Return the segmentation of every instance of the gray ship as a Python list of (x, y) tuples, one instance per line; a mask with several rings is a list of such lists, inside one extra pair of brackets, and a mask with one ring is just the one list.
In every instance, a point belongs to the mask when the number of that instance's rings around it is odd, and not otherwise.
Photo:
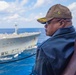
[(24, 50), (28, 50), (30, 48), (36, 47), (37, 41), (38, 41), (38, 37), (40, 34), (40, 32), (36, 32), (26, 33), (28, 32), (17, 34), (17, 29), (18, 31), (17, 26), (15, 29), (15, 33), (9, 34), (4, 33), (6, 34), (0, 34), (0, 57), (1, 57), (9, 55), (17, 54), (23, 52)]

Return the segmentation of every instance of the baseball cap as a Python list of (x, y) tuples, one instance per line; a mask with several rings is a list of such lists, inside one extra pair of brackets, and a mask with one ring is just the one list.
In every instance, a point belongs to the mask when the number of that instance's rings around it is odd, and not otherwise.
[(72, 19), (72, 16), (70, 11), (67, 7), (60, 4), (55, 4), (57, 5), (53, 5), (48, 11), (45, 17), (37, 19), (37, 21), (43, 24), (44, 24), (48, 21), (54, 18), (63, 18), (68, 19), (66, 18), (71, 19)]

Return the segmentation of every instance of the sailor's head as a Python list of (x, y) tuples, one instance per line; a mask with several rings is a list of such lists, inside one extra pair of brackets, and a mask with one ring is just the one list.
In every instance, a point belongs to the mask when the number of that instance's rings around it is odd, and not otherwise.
[(66, 27), (72, 25), (71, 19), (72, 19), (71, 11), (65, 6), (64, 6), (60, 4), (55, 4), (57, 5), (52, 6), (48, 11), (45, 17), (37, 19), (37, 21), (43, 24), (45, 24), (46, 35), (51, 36), (60, 28)]

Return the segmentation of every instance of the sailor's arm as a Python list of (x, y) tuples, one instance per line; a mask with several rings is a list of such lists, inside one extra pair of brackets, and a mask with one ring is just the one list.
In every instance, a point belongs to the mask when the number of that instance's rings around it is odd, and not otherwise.
[(69, 63), (66, 68), (62, 74), (63, 75), (76, 75), (76, 42), (75, 45), (75, 49), (71, 59)]

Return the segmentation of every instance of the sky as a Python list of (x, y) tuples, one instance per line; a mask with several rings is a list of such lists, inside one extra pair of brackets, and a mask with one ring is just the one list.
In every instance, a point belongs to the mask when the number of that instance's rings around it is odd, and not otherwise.
[(51, 6), (57, 4), (61, 4), (68, 7), (72, 13), (73, 19), (72, 18), (73, 24), (76, 28), (76, 20), (75, 22), (76, 18), (76, 0), (0, 0), (0, 28), (14, 28), (15, 24), (18, 25), (19, 28), (43, 28), (44, 26), (45, 25), (41, 24), (38, 22), (37, 21), (38, 18), (45, 17), (45, 16), (47, 12)]

